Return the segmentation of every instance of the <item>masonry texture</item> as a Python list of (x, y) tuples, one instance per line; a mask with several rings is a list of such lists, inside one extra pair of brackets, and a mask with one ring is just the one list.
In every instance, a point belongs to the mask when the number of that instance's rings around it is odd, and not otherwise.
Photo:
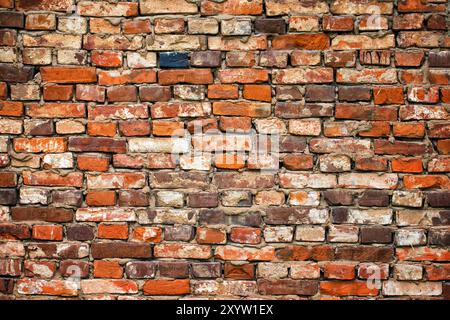
[(448, 32), (448, 4), (446, 0), (165, 0), (95, 1), (73, 0), (0, 0), (0, 299), (156, 299), (177, 298), (408, 299), (450, 299), (450, 36)]

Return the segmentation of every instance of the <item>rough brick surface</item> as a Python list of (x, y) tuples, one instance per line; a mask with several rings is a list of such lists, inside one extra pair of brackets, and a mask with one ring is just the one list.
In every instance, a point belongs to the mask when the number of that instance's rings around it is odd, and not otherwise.
[(410, 298), (449, 299), (450, 282), (450, 43), (447, 0), (8, 0), (0, 2), (0, 299), (54, 298), (103, 299), (206, 298), (373, 299)]

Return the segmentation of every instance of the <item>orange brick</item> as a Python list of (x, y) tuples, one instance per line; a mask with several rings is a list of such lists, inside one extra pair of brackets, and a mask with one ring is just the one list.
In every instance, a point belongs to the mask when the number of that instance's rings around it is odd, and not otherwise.
[(238, 90), (238, 86), (236, 85), (228, 84), (230, 85), (220, 84), (214, 84), (208, 86), (208, 98), (211, 99), (237, 99), (239, 95)]
[(179, 70), (165, 70), (159, 71), (158, 76), (158, 82), (162, 85), (168, 85), (181, 83), (196, 84), (209, 84), (213, 83), (213, 75), (210, 69), (181, 69)]
[(425, 134), (425, 124), (423, 123), (405, 123), (397, 122), (399, 123), (395, 123), (394, 122), (393, 129), (394, 136), (398, 137), (413, 138), (422, 138)]
[(80, 170), (93, 171), (107, 171), (109, 166), (109, 158), (105, 156), (87, 155), (79, 155), (77, 158), (77, 165)]
[(117, 224), (101, 223), (98, 227), (98, 236), (99, 238), (108, 239), (121, 239), (123, 240), (128, 238), (128, 226), (126, 223), (122, 224)]
[(88, 122), (87, 130), (89, 135), (92, 136), (101, 136), (112, 137), (116, 135), (117, 129), (117, 124), (113, 122)]
[(122, 278), (123, 273), (123, 269), (117, 261), (110, 261), (96, 260), (95, 262), (94, 260), (94, 265), (93, 274), (95, 278), (109, 278), (118, 279)]
[(121, 52), (111, 51), (92, 51), (91, 56), (91, 60), (93, 64), (94, 65), (102, 67), (118, 67), (122, 66), (123, 58), (122, 59), (122, 54)]
[(133, 241), (139, 241), (146, 242), (157, 243), (162, 241), (162, 229), (158, 227), (135, 227), (133, 233)]
[(362, 282), (352, 282), (346, 281), (332, 282), (324, 281), (320, 283), (320, 293), (333, 296), (374, 296), (378, 295), (378, 289), (374, 288), (369, 288), (366, 281)]
[(159, 136), (183, 136), (184, 134), (184, 123), (180, 122), (168, 121), (162, 121), (156, 120), (152, 122), (152, 130), (154, 135)]
[(395, 172), (410, 172), (419, 173), (423, 171), (423, 166), (422, 161), (421, 159), (409, 158), (399, 158), (397, 159), (393, 159), (391, 165), (392, 163), (392, 171)]
[(86, 196), (86, 204), (90, 206), (115, 206), (117, 197), (115, 191), (89, 191)]
[(219, 154), (215, 156), (215, 166), (220, 169), (240, 169), (245, 167), (245, 159), (241, 156), (243, 155), (235, 154)]
[(58, 241), (62, 241), (63, 239), (63, 227), (58, 225), (34, 225), (32, 229), (32, 238), (38, 240)]
[(257, 228), (243, 227), (234, 227), (236, 228), (232, 228), (230, 235), (230, 240), (234, 242), (252, 244), (257, 244), (261, 242), (261, 230)]

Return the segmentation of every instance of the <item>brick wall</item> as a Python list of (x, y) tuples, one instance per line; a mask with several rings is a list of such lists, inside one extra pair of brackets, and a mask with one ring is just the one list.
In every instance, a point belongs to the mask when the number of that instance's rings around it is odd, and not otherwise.
[(315, 0), (159, 0), (101, 1), (67, 0), (0, 0), (0, 298), (151, 298), (161, 296), (340, 299), (363, 298), (414, 298), (450, 299), (450, 157), (450, 38), (447, 25), (448, 11), (446, 0)]

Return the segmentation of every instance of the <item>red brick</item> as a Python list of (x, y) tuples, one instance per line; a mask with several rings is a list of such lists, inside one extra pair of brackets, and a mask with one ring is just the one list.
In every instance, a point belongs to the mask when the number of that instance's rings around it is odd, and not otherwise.
[(211, 99), (237, 99), (238, 97), (238, 86), (236, 85), (226, 84), (228, 85), (222, 84), (214, 84), (208, 86), (208, 98)]
[(144, 19), (140, 20), (136, 19), (134, 20), (130, 20), (124, 21), (123, 25), (123, 29), (124, 33), (128, 34), (149, 33), (151, 32), (151, 24), (149, 19)]
[(320, 293), (333, 296), (374, 296), (378, 295), (378, 289), (374, 288), (369, 288), (366, 282), (324, 282), (326, 281), (320, 283)]
[(158, 82), (162, 85), (168, 85), (181, 83), (198, 84), (209, 84), (213, 83), (213, 76), (210, 69), (187, 69), (185, 70), (165, 70), (159, 71), (158, 76)]
[(216, 244), (225, 243), (226, 241), (226, 233), (222, 230), (218, 229), (206, 228), (197, 228), (196, 239), (197, 243), (202, 244)]
[(128, 136), (147, 136), (149, 135), (151, 131), (149, 122), (145, 120), (129, 120), (127, 121), (120, 121), (119, 124), (119, 130), (121, 135)]
[(16, 102), (0, 101), (0, 116), (4, 116), (19, 117), (23, 115), (24, 111), (23, 103), (21, 102)]
[(143, 287), (143, 291), (145, 295), (159, 295), (163, 296), (176, 295), (184, 295), (190, 293), (190, 280), (149, 280), (145, 282)]

